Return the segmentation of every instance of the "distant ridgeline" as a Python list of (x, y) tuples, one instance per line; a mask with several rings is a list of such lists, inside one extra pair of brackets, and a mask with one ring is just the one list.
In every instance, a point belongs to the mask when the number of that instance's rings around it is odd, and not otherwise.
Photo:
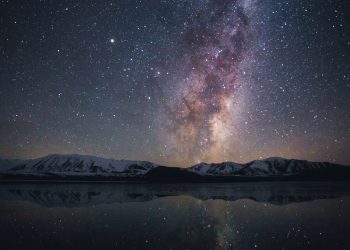
[(0, 176), (1, 180), (45, 180), (50, 181), (54, 180), (59, 181), (119, 181), (164, 182), (224, 182), (247, 181), (280, 181), (284, 180), (297, 181), (316, 181), (320, 180), (325, 181), (350, 180), (350, 167), (341, 165), (322, 162), (311, 162), (303, 160), (285, 159), (277, 157), (254, 161), (244, 164), (240, 164), (232, 162), (227, 162), (211, 164), (207, 163), (202, 163), (186, 168), (179, 168), (160, 166), (150, 162), (144, 161), (135, 161), (106, 159), (94, 156), (72, 155), (49, 155), (41, 158), (29, 160), (0, 160)]

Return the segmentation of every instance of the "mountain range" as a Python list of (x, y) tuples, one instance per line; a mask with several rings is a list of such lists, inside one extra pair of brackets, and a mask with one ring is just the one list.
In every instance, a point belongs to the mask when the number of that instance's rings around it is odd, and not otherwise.
[(159, 182), (230, 182), (239, 181), (302, 180), (350, 180), (350, 167), (341, 165), (324, 162), (312, 162), (304, 160), (286, 159), (277, 157), (273, 157), (262, 160), (257, 160), (242, 164), (233, 162), (211, 163), (200, 163), (186, 168), (170, 167), (162, 166), (146, 161), (117, 160), (98, 157), (73, 154), (74, 155), (63, 155), (54, 154), (43, 157), (29, 160), (0, 160), (0, 178), (3, 180), (52, 180), (109, 181), (136, 181)]

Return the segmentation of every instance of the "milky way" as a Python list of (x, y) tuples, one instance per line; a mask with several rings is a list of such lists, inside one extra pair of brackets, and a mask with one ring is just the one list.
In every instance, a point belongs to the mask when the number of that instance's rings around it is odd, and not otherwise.
[(77, 0), (69, 1), (0, 1), (1, 11), (0, 24), (0, 158), (34, 158), (54, 153), (63, 154), (86, 154), (118, 159), (145, 160), (172, 166), (187, 166), (200, 161), (218, 162), (227, 161), (244, 162), (274, 156), (350, 164), (350, 65), (350, 25), (348, 15), (348, 0), (325, 1), (315, 0), (276, 0), (272, 1), (254, 0), (103, 0), (96, 1)]
[(213, 0), (208, 2), (205, 6), (196, 16), (192, 25), (185, 35), (186, 56), (188, 60), (189, 74), (178, 84), (181, 90), (178, 94), (175, 102), (171, 107), (171, 113), (174, 117), (173, 129), (174, 139), (181, 157), (191, 157), (210, 160), (212, 155), (224, 150), (222, 146), (226, 143), (229, 138), (228, 133), (234, 129), (231, 123), (232, 115), (236, 105), (238, 90), (241, 86), (238, 76), (241, 72), (241, 63), (247, 55), (249, 47), (251, 31), (248, 9), (252, 7), (241, 1), (222, 0), (222, 1)]

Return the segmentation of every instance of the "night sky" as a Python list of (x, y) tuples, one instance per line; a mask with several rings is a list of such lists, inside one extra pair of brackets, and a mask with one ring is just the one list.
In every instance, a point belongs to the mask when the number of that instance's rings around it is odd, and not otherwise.
[(136, 159), (174, 166), (185, 166), (202, 161), (213, 162), (229, 161), (242, 162), (274, 156), (350, 164), (350, 7), (346, 0), (271, 0), (267, 1), (249, 0), (184, 0), (52, 1), (1, 1), (0, 35), (0, 158), (32, 158), (54, 153), (66, 154), (77, 153), (120, 159)]

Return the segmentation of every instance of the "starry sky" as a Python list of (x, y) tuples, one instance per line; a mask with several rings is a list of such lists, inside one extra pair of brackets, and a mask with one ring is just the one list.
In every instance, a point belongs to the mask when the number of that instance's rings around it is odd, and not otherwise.
[(232, 161), (243, 162), (273, 156), (350, 164), (350, 9), (345, 0), (265, 0), (187, 0), (49, 1), (3, 1), (1, 2), (0, 33), (0, 158), (32, 158), (54, 153), (68, 154), (73, 153), (95, 155), (109, 158), (146, 160), (173, 166), (186, 166), (203, 161), (212, 162)]

